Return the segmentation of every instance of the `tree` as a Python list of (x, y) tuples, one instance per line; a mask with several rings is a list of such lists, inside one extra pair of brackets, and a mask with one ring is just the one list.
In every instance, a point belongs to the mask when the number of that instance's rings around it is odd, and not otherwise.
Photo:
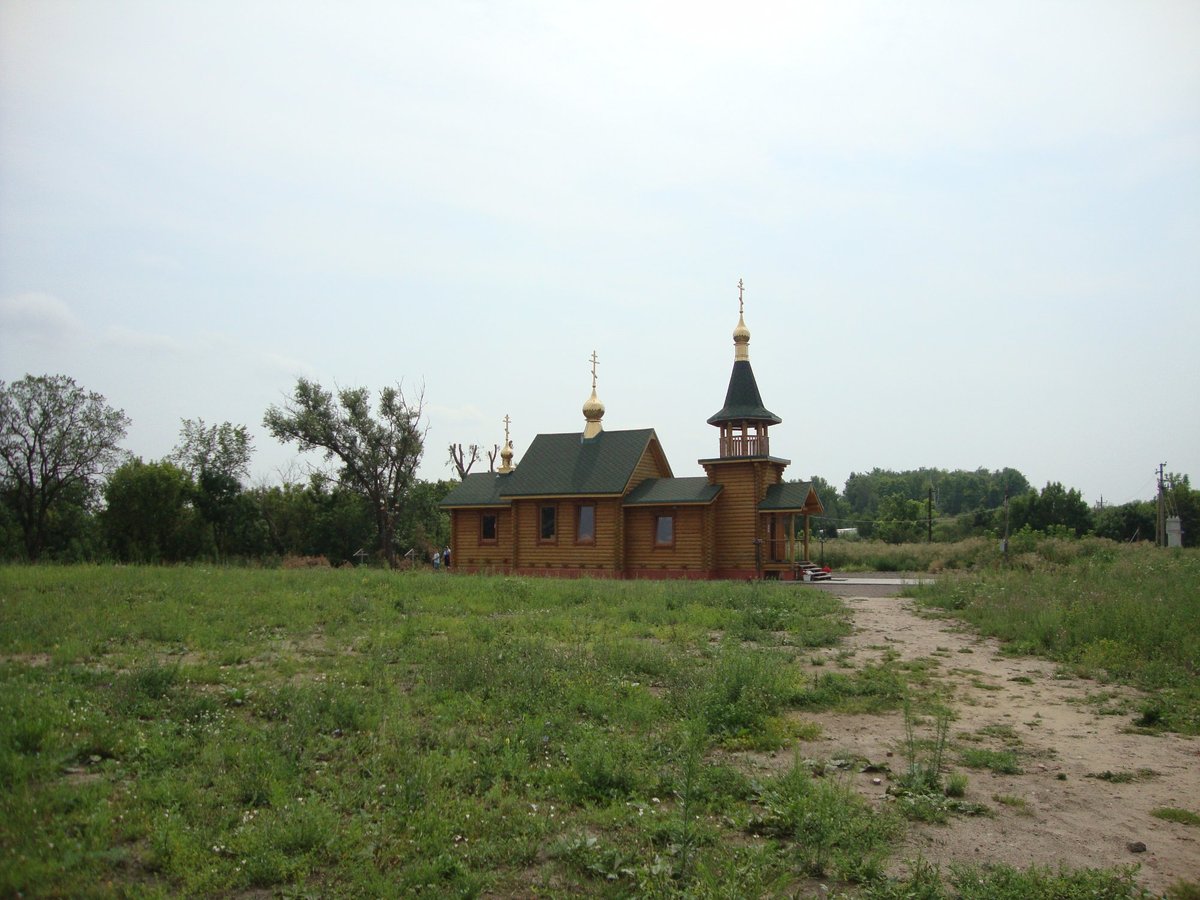
[(117, 446), (125, 436), (130, 421), (123, 411), (111, 408), (100, 394), (83, 390), (71, 377), (60, 375), (28, 376), (8, 386), (0, 380), (0, 485), (12, 507), (23, 534), (26, 556), (31, 561), (39, 560), (45, 546), (48, 526), (56, 504), (76, 489), (90, 495), (96, 478), (114, 470), (124, 456)]
[(814, 518), (814, 527), (818, 533), (830, 538), (836, 538), (838, 527), (852, 527), (853, 523), (842, 521), (844, 513), (842, 508), (843, 504), (842, 498), (836, 487), (820, 476), (813, 475), (810, 479), (811, 486), (821, 501), (825, 511), (822, 516)]
[(253, 441), (245, 425), (234, 425), (227, 421), (218, 425), (206, 426), (202, 419), (181, 419), (180, 441), (168, 459), (187, 471), (197, 480), (203, 472), (218, 473), (239, 481), (249, 477), (249, 463), (253, 450)]
[(194, 489), (191, 477), (185, 470), (168, 461), (146, 463), (134, 458), (114, 471), (104, 487), (106, 505), (101, 518), (109, 548), (117, 559), (128, 562), (174, 562), (199, 555), (204, 529), (190, 504)]
[[(1077, 489), (1068, 489), (1058, 482), (1048, 482), (1040, 493), (1032, 490), (1012, 498), (1009, 507), (1010, 529), (1013, 533), (1028, 525), (1031, 530), (1048, 534), (1051, 529), (1065, 529), (1080, 537), (1092, 530), (1092, 512)], [(996, 511), (997, 521), (1002, 526), (1003, 511)]]
[(212, 530), (213, 541), (218, 557), (223, 558), (228, 554), (230, 532), (236, 529), (239, 514), (253, 509), (253, 504), (241, 503), (242, 485), (241, 480), (249, 476), (249, 463), (254, 443), (245, 425), (233, 425), (227, 421), (218, 425), (206, 426), (203, 419), (181, 420), (180, 442), (169, 457), (191, 475), (195, 484), (195, 499), (197, 508)]
[(340, 462), (339, 481), (359, 493), (369, 502), (375, 521), (380, 553), (393, 568), (398, 562), (394, 538), (396, 521), (401, 515), (422, 454), (426, 430), (422, 422), (423, 395), (414, 404), (407, 401), (400, 386), (384, 388), (380, 393), (377, 418), (371, 414), (370, 393), (366, 388), (340, 389), (335, 396), (303, 377), (297, 383), (292, 399), (281, 408), (272, 405), (264, 416), (264, 424), (277, 439), (297, 442), (301, 451), (323, 450), (326, 460)]
[(479, 459), (479, 446), (475, 443), (464, 449), (462, 443), (450, 443), (449, 448), (450, 461), (458, 474), (460, 480), (465, 480), (466, 476), (474, 465)]
[(1182, 530), (1182, 547), (1197, 547), (1200, 537), (1197, 532), (1200, 528), (1200, 491), (1191, 489), (1189, 475), (1169, 472), (1164, 479), (1165, 498), (1168, 515), (1176, 515), (1180, 517)]
[(455, 486), (455, 482), (447, 480), (430, 481), (418, 480), (412, 486), (404, 515), (397, 523), (396, 531), (399, 544), (402, 548), (419, 548), (423, 551), (441, 548), (449, 543), (450, 535), (449, 516), (438, 504)]
[(1123, 542), (1144, 541), (1153, 541), (1155, 533), (1155, 504), (1151, 501), (1134, 501), (1117, 506), (1106, 506), (1094, 513), (1094, 531), (1097, 536)]
[(368, 503), (360, 493), (350, 489), (319, 473), (313, 473), (307, 484), (287, 483), (274, 486), (253, 488), (246, 494), (258, 504), (260, 518), (266, 529), (264, 538), (270, 550), (281, 556), (324, 556), (333, 565), (355, 560), (355, 552), (370, 544), (374, 530), (374, 517)]
[(900, 543), (918, 541), (924, 529), (925, 505), (917, 500), (910, 500), (899, 494), (890, 494), (879, 503), (875, 525), (875, 536), (888, 543)]

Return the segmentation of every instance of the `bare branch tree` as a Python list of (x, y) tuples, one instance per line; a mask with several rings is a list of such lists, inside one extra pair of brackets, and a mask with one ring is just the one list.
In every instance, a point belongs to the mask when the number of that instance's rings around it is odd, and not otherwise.
[(499, 444), (494, 444), (493, 448), (487, 452), (490, 473), (496, 473), (495, 463), (499, 455), (500, 448)]
[(450, 460), (462, 481), (479, 459), (479, 448), (477, 444), (472, 444), (464, 450), (462, 443), (450, 443), (449, 448)]

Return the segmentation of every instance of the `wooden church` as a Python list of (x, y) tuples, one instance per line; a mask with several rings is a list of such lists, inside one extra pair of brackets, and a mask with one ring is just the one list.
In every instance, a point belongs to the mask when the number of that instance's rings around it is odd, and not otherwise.
[(808, 566), (809, 517), (824, 510), (810, 483), (783, 481), (789, 460), (770, 455), (769, 429), (783, 420), (764, 406), (749, 359), (750, 332), (745, 323), (739, 281), (739, 320), (733, 333), (734, 362), (723, 407), (706, 421), (719, 431), (717, 456), (699, 460), (705, 475), (675, 477), (654, 429), (606, 431), (601, 424), (605, 409), (597, 397), (594, 353), (592, 394), (583, 405), (583, 432), (537, 435), (517, 466), (507, 428), (497, 472), (470, 474), (440, 503), (451, 517), (451, 557), (456, 571), (575, 577), (733, 579), (765, 578), (796, 579)]

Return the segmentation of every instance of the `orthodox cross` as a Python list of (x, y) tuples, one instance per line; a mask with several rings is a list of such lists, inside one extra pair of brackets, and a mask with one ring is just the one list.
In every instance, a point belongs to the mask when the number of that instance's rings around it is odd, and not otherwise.
[(739, 315), (744, 314), (744, 308), (743, 293), (744, 289), (743, 280), (739, 279), (738, 285), (739, 293)]
[(511, 421), (510, 417), (506, 414), (504, 418), (505, 432), (505, 438), (506, 446), (510, 441), (509, 428)]
[(598, 363), (598, 359), (596, 351), (594, 350), (590, 357), (592, 374), (592, 386), (593, 392), (596, 388), (597, 382), (597, 376), (596, 367)]

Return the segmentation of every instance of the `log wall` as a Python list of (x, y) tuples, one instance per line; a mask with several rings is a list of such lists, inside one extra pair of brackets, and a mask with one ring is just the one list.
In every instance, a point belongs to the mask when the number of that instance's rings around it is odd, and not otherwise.
[[(508, 507), (488, 509), (451, 509), (451, 567), (469, 571), (486, 569), (507, 570), (512, 564), (512, 512)], [(481, 539), (481, 521), (484, 514), (495, 514), (497, 518), (497, 539), (495, 543), (484, 543)]]
[[(715, 529), (714, 568), (720, 572), (756, 570), (756, 540), (765, 540), (767, 535), (757, 507), (765, 495), (767, 488), (781, 480), (783, 465), (767, 460), (758, 459), (724, 463), (706, 463), (705, 467), (711, 481), (723, 485), (723, 489), (715, 504)], [(762, 546), (762, 561), (766, 561), (769, 554), (769, 548)]]
[[(621, 501), (617, 498), (585, 499), (584, 498), (515, 499), (512, 505), (515, 528), (514, 548), (515, 566), (524, 570), (589, 569), (612, 570), (618, 568), (618, 538)], [(589, 544), (576, 541), (578, 506), (587, 503), (595, 506), (595, 540)], [(546, 505), (556, 506), (557, 512), (556, 538), (552, 541), (540, 541), (540, 526), (541, 508)]]
[[(626, 567), (632, 576), (643, 577), (646, 573), (641, 570), (674, 570), (678, 572), (705, 572), (704, 548), (706, 535), (705, 520), (708, 507), (685, 506), (681, 507), (639, 507), (626, 510), (626, 525), (625, 548)], [(674, 547), (656, 547), (655, 542), (656, 520), (659, 515), (674, 515)]]

